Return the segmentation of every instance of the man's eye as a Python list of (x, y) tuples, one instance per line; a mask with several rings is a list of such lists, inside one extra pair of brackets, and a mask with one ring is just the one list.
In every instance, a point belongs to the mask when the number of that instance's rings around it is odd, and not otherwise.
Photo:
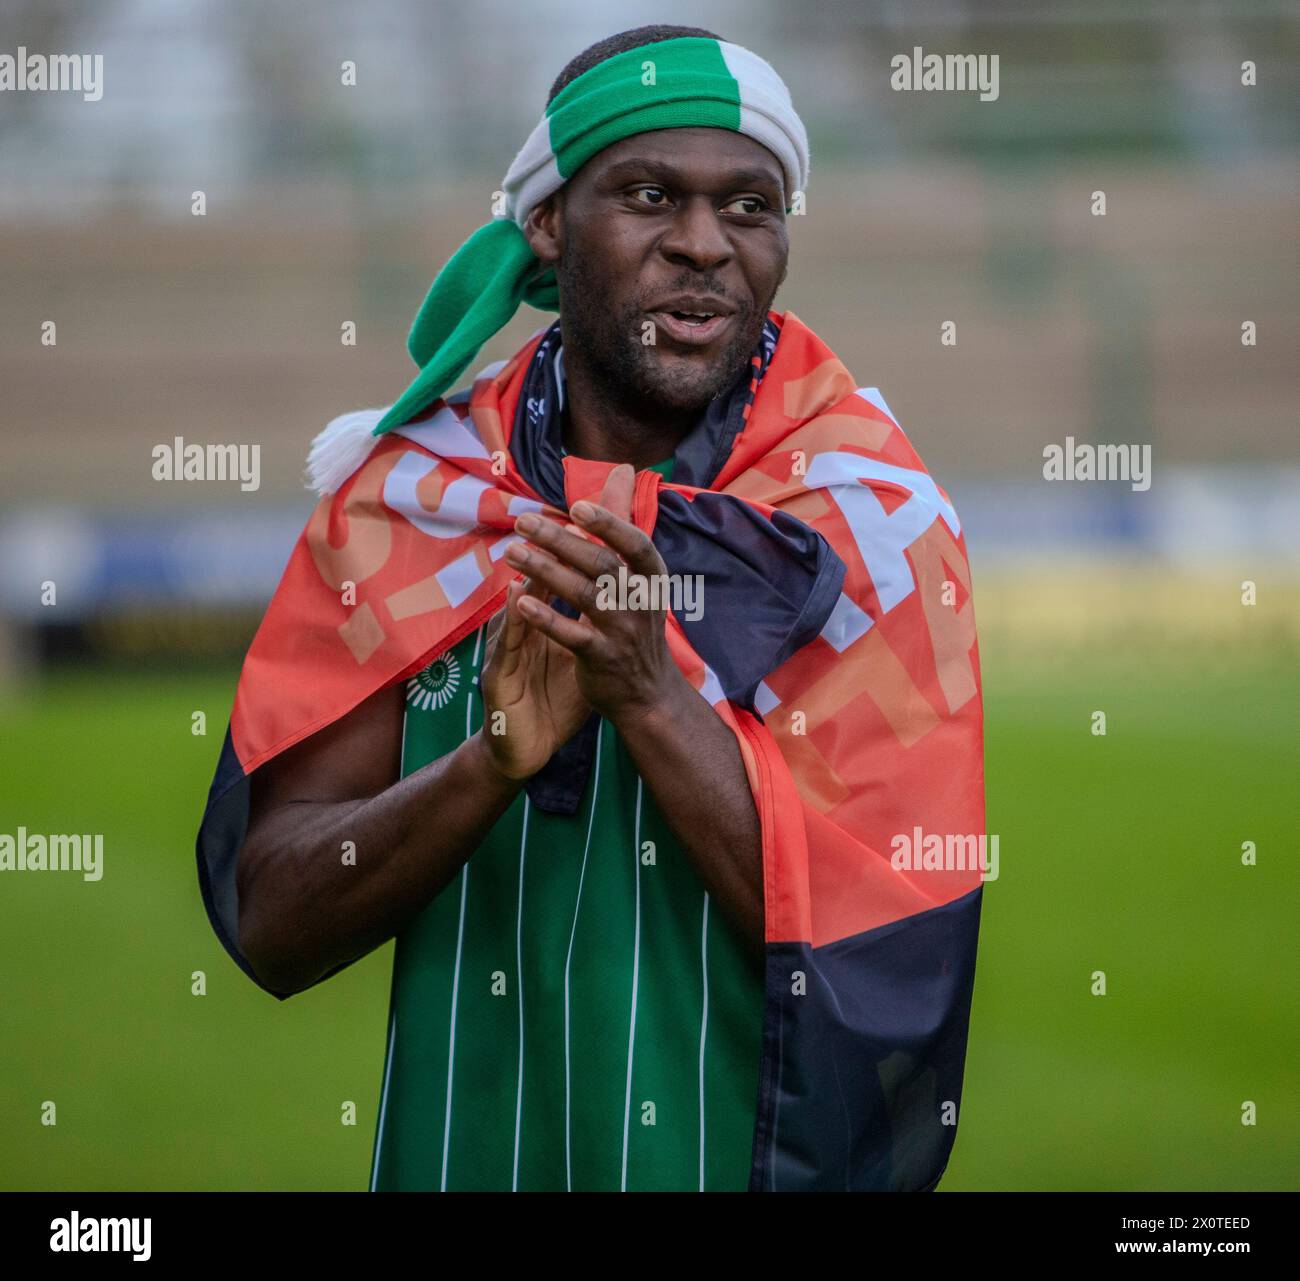
[[(762, 212), (768, 207), (766, 202), (763, 198), (755, 196), (747, 196), (737, 198), (726, 205), (723, 209), (750, 215), (754, 215)], [(740, 208), (732, 208), (736, 206), (748, 206)]]
[(646, 203), (656, 207), (666, 202), (667, 196), (663, 189), (654, 187), (643, 187), (632, 190), (632, 198), (641, 203)]

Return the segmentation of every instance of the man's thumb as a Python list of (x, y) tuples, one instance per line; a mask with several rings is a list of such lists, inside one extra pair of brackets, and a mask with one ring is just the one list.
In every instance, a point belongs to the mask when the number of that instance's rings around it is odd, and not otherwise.
[(622, 520), (631, 520), (633, 498), (635, 487), (635, 470), (630, 463), (620, 463), (614, 467), (608, 475), (598, 503)]

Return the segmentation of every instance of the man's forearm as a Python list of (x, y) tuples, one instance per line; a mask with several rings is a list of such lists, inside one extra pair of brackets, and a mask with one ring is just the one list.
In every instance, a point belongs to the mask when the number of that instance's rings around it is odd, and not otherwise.
[(370, 799), (338, 802), (292, 801), (263, 816), (240, 850), (238, 873), (240, 946), (267, 987), (282, 993), (301, 991), (338, 966), (359, 958), (401, 930), (448, 884), (517, 795), (521, 783), (503, 777), (491, 763), (479, 732), (450, 752)]
[(618, 718), (615, 725), (675, 836), (681, 842), (706, 889), (760, 953), (764, 939), (764, 909), (761, 828), (739, 749), (732, 732), (684, 677), (672, 684), (672, 693), (651, 708)]

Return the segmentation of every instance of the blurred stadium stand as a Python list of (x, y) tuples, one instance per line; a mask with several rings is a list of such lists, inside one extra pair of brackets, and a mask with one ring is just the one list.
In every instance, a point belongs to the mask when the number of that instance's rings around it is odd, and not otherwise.
[[(386, 3), (121, 0), (11, 0), (0, 14), (0, 49), (103, 52), (106, 90), (99, 104), (63, 94), (5, 94), (0, 105), (0, 616), (10, 671), (61, 653), (239, 653), (310, 509), (300, 476), (309, 438), (340, 411), (389, 402), (409, 378), (404, 331), (437, 267), (487, 214), (490, 196), (567, 57), (610, 31), (645, 21), (701, 22), (772, 57), (810, 126), (814, 160), (807, 216), (793, 221), (791, 274), (778, 302), (814, 325), (865, 384), (878, 384), (965, 520), (978, 582), (1105, 558), (1142, 574), (1300, 575), (1296, 431), (1300, 26), (1295, 5), (1276, 3), (943, 3), (663, 3), (620, 6), (613, 17), (572, 0), (534, 4), (525, 50), (518, 43), (519, 3)], [(1153, 488), (1044, 483), (1042, 449), (1065, 439), (1152, 445)], [(175, 437), (262, 446), (262, 487), (153, 481), (150, 451)], [(889, 59), (920, 44), (927, 52), (997, 53), (1000, 97), (891, 91)], [(482, 360), (504, 355), (545, 319), (529, 312), (500, 335)], [(39, 606), (40, 582), (59, 581), (57, 609)], [(357, 61), (357, 87), (340, 85), (342, 60)], [(1258, 85), (1241, 86), (1242, 60), (1258, 62)], [(58, 346), (40, 345), (42, 322), (57, 321)], [(357, 323), (358, 346), (341, 346), (340, 324)], [(957, 346), (941, 346), (940, 325), (957, 322)], [(1093, 191), (1107, 192), (1107, 216), (1090, 214)], [(1245, 320), (1258, 325), (1258, 345), (1241, 346)], [(205, 217), (189, 212), (194, 190), (207, 194)]]

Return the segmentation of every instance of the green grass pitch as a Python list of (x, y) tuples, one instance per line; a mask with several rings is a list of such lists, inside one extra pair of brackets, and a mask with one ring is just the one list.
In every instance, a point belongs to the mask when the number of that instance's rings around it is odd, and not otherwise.
[[(1297, 1188), (1300, 1004), (1294, 954), (1298, 870), (1294, 829), (1300, 672), (1287, 655), (1225, 655), (1220, 661), (1170, 662), (1164, 653), (1129, 653), (1088, 660), (985, 663), (989, 831), (1000, 835), (1000, 879), (987, 887), (962, 1119), (944, 1189)], [(359, 1189), (367, 1178), (383, 1056), (390, 949), (386, 947), (314, 991), (280, 1004), (253, 987), (224, 955), (206, 923), (196, 884), (192, 841), (228, 713), (232, 675), (86, 673), (56, 676), (2, 701), (0, 831), (104, 832), (104, 879), (92, 884), (73, 874), (0, 874), (0, 1046), (0, 1187), (7, 1189)], [(207, 737), (190, 734), (192, 711), (208, 713)], [(1106, 737), (1089, 732), (1094, 710), (1107, 712)], [(207, 995), (190, 995), (193, 971), (207, 974)], [(45, 1100), (57, 1103), (57, 1126), (40, 1124)], [(1258, 866), (1241, 865), (1245, 840), (1258, 846)], [(1092, 973), (1105, 971), (1107, 995), (1091, 995)], [(356, 1103), (357, 1125), (341, 1124), (343, 1102)], [(1241, 1124), (1243, 1102), (1257, 1105), (1257, 1125)]]

